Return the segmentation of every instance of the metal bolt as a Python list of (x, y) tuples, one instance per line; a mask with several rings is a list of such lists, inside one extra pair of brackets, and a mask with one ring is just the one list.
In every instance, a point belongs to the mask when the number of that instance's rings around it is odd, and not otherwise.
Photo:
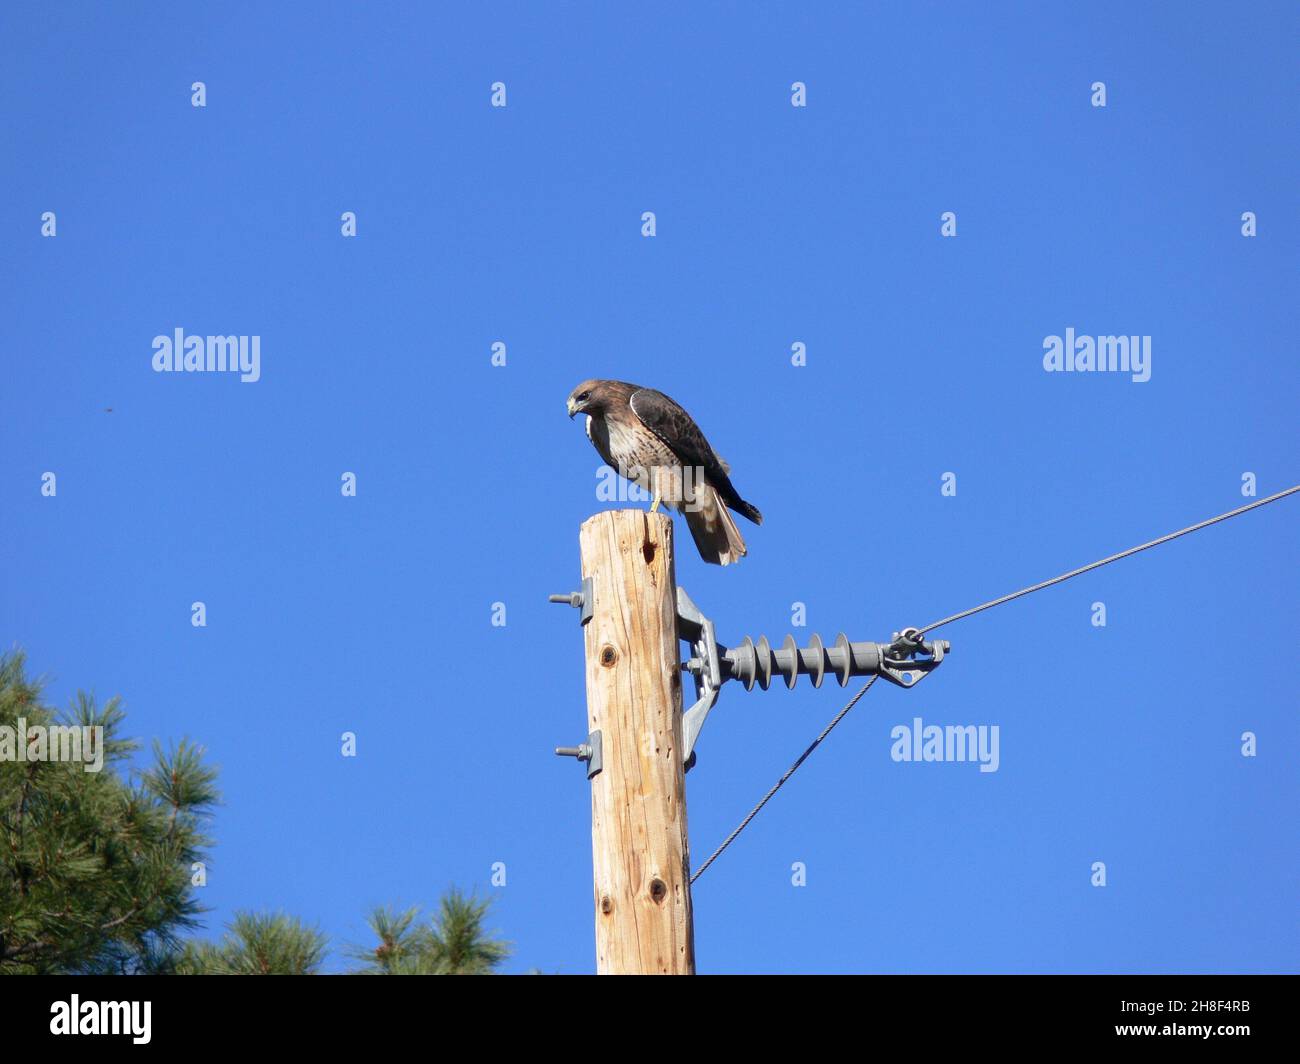
[(594, 595), (592, 590), (593, 586), (593, 581), (591, 577), (585, 577), (579, 590), (565, 594), (554, 594), (547, 596), (550, 602), (558, 604), (566, 604), (574, 608), (580, 609), (580, 624), (585, 625), (591, 618), (593, 614)]
[(555, 748), (555, 755), (572, 757), (586, 764), (586, 775), (589, 781), (603, 770), (602, 751), (602, 734), (600, 730), (589, 733), (588, 742), (576, 746), (562, 747)]

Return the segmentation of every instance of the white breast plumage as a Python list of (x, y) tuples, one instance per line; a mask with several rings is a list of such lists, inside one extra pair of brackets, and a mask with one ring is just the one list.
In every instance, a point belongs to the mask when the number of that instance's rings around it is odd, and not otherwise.
[[(630, 426), (624, 425), (621, 419), (613, 419), (588, 417), (586, 428), (587, 435), (603, 458), (622, 474), (648, 491), (653, 491), (651, 478), (652, 470), (664, 471), (676, 468), (680, 463), (674, 454), (647, 429), (640, 425)], [(660, 489), (667, 502), (670, 497), (676, 498), (679, 493), (668, 489)]]
[(644, 464), (648, 456), (642, 453), (646, 448), (646, 431), (642, 430), (638, 432), (625, 426), (622, 420), (605, 421), (611, 455), (619, 465), (626, 466)]

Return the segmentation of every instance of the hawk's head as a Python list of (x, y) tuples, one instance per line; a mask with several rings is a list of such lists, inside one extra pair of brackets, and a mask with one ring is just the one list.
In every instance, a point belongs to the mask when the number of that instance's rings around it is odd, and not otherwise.
[(597, 379), (592, 379), (583, 382), (577, 386), (569, 396), (567, 402), (567, 412), (572, 419), (577, 413), (598, 414), (607, 409), (605, 405), (610, 396), (608, 386), (610, 382)]

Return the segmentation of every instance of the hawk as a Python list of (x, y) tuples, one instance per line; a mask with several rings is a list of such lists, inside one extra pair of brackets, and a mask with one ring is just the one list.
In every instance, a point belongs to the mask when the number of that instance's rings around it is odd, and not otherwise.
[(723, 565), (732, 564), (748, 552), (728, 506), (758, 525), (763, 517), (756, 507), (742, 499), (729, 478), (730, 467), (712, 448), (696, 423), (680, 405), (662, 392), (621, 381), (594, 379), (579, 384), (566, 400), (570, 419), (580, 412), (588, 416), (586, 430), (590, 441), (606, 463), (652, 495), (651, 513), (662, 503), (683, 513), (704, 562)]

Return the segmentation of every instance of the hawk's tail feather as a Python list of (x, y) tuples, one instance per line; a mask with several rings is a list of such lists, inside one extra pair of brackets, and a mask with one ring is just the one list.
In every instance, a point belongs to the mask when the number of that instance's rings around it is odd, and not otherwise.
[(747, 553), (745, 542), (729, 511), (716, 490), (711, 487), (697, 498), (698, 506), (688, 506), (684, 508), (684, 516), (703, 561), (713, 564), (728, 565), (737, 561)]
[(752, 504), (742, 499), (738, 498), (736, 503), (733, 508), (755, 524), (761, 525), (763, 518), (761, 512)]

